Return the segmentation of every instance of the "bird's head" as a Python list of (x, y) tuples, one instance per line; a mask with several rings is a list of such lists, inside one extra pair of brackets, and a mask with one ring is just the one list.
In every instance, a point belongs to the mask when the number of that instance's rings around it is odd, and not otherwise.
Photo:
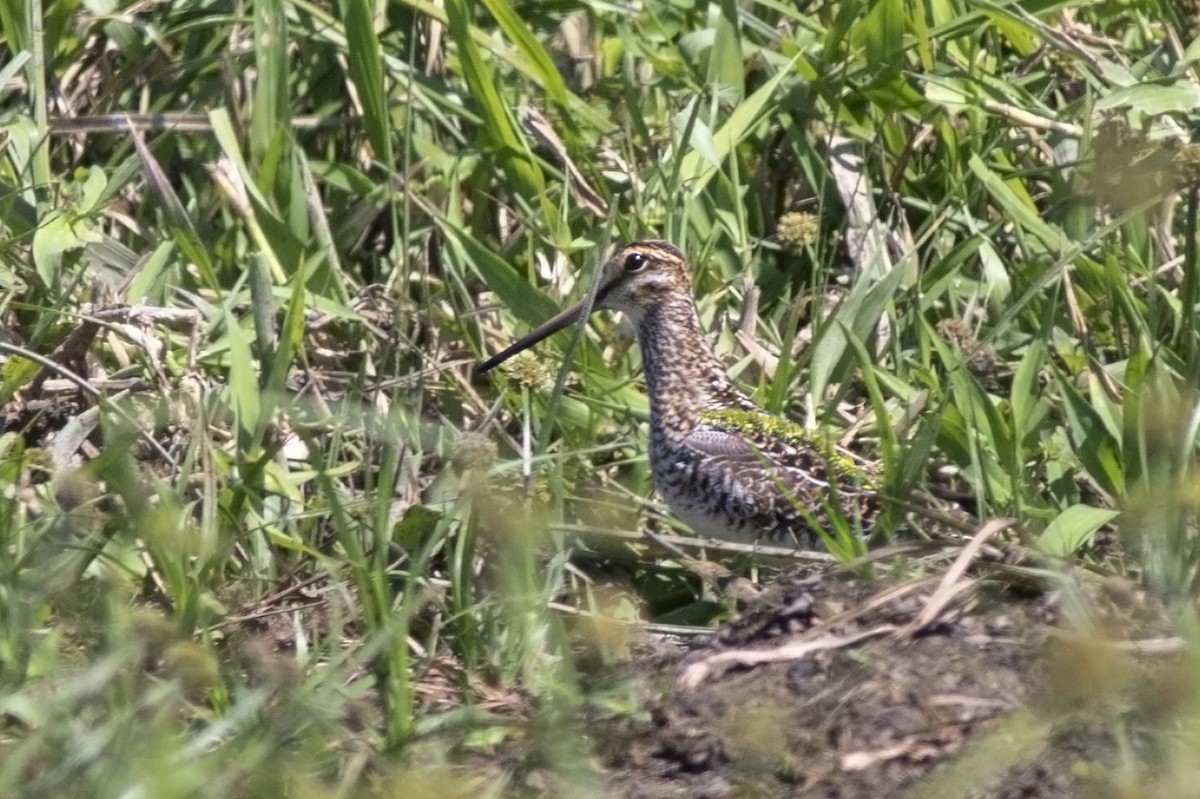
[(605, 263), (603, 276), (594, 307), (624, 311), (637, 323), (646, 310), (673, 296), (691, 297), (691, 283), (688, 264), (680, 251), (666, 241), (638, 241), (621, 248)]
[[(591, 310), (609, 309), (623, 311), (637, 324), (647, 311), (676, 296), (691, 298), (691, 283), (688, 265), (682, 253), (667, 241), (645, 240), (620, 247), (607, 262)], [(557, 314), (504, 350), (479, 364), (475, 372), (482, 374), (551, 335), (577, 322), (587, 310), (586, 299)]]

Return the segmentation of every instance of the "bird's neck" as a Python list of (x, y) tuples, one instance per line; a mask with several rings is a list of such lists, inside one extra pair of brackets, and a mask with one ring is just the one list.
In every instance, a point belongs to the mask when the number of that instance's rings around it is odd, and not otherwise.
[(709, 344), (692, 301), (667, 301), (645, 309), (636, 321), (652, 415), (652, 427), (686, 436), (695, 426), (701, 411), (741, 407), (748, 402), (729, 378), (724, 367)]

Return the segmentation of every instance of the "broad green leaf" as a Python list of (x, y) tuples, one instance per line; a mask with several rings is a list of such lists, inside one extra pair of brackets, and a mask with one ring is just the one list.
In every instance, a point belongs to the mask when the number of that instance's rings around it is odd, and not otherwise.
[(30, 59), (30, 40), (32, 33), (29, 29), (27, 14), (35, 7), (28, 3), (6, 0), (0, 3), (0, 31), (6, 40), (8, 52), (17, 54), (12, 60), (18, 65), (14, 69), (10, 63), (5, 71), (4, 80), (0, 85), (6, 85), (11, 76), (10, 71), (14, 72)]
[(1086, 375), (1087, 379), (1087, 395), (1090, 400), (1091, 407), (1095, 410), (1097, 417), (1103, 422), (1108, 433), (1114, 440), (1120, 440), (1122, 433), (1122, 426), (1120, 408), (1109, 396), (1100, 378), (1093, 370), (1089, 369)]
[(1012, 278), (1007, 265), (998, 253), (990, 239), (984, 239), (979, 242), (978, 255), (982, 276), (987, 286), (987, 294), (986, 299), (990, 307), (998, 307), (1010, 298), (1012, 291)]
[(1191, 65), (1200, 61), (1200, 36), (1192, 40), (1187, 46), (1183, 57), (1174, 66), (1173, 74), (1186, 71)]
[(925, 334), (941, 362), (948, 381), (946, 392), (951, 401), (943, 413), (942, 434), (952, 438), (948, 441), (943, 437), (942, 446), (959, 450), (950, 454), (962, 464), (968, 475), (974, 474), (974, 486), (977, 494), (998, 505), (1006, 505), (1019, 490), (1023, 478), (1017, 465), (1013, 433), (1007, 418), (998, 411), (995, 401), (966, 368), (959, 351), (949, 346), (932, 327), (925, 327)]
[(64, 277), (62, 270), (63, 255), (68, 252), (80, 249), (87, 245), (93, 245), (101, 241), (101, 235), (91, 228), (91, 223), (85, 218), (80, 218), (72, 212), (53, 212), (45, 223), (34, 232), (32, 251), (35, 264), (39, 276), (47, 287), (59, 287)]
[(1049, 556), (1062, 558), (1069, 557), (1090, 541), (1096, 532), (1119, 515), (1117, 510), (1094, 507), (1082, 504), (1076, 504), (1067, 508), (1052, 520), (1038, 540), (1038, 548)]

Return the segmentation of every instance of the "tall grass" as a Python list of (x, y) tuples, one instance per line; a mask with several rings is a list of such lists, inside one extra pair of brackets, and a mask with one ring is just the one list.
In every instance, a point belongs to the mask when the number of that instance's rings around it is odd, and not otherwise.
[[(237, 11), (207, 3), (120, 7), (0, 0), (5, 59), (0, 164), (0, 706), (0, 795), (384, 795), (420, 783), (474, 794), (489, 771), (446, 766), (521, 740), (531, 754), (508, 771), (550, 765), (562, 796), (599, 792), (577, 711), (600, 698), (578, 668), (622, 649), (619, 640), (578, 633), (611, 617), (706, 625), (723, 613), (679, 561), (619, 531), (673, 523), (650, 497), (638, 360), (619, 320), (598, 319), (574, 347), (565, 333), (538, 348), (542, 362), (520, 374), (472, 382), (469, 365), (583, 292), (609, 240), (669, 237), (691, 256), (702, 319), (733, 373), (764, 406), (878, 454), (896, 496), (933, 481), (968, 495), (978, 516), (1016, 515), (1028, 545), (1099, 569), (1142, 573), (1190, 619), (1200, 560), (1194, 516), (1198, 340), (1196, 108), (1193, 30), (1180, 5), (1062, 3), (1040, 10), (1007, 3), (676, 3), (342, 2), (330, 8), (280, 0)], [(1118, 565), (1091, 552), (1093, 534), (1116, 518), (1129, 548)], [(530, 131), (533, 109), (552, 127), (561, 150)], [(851, 196), (870, 199), (865, 220), (846, 210)], [(783, 221), (810, 214), (804, 237)]]

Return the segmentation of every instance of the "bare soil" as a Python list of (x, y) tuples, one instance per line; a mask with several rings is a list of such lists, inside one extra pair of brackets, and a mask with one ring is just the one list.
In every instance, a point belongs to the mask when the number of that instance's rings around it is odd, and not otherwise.
[(1116, 746), (1113, 719), (1121, 718), (1134, 752), (1152, 758), (1153, 736), (1137, 734), (1162, 713), (1162, 688), (1180, 690), (1161, 656), (1140, 659), (1128, 654), (1128, 639), (1146, 637), (1163, 617), (1139, 591), (1124, 584), (1097, 588), (1094, 620), (1105, 634), (1080, 636), (1064, 627), (1060, 594), (1025, 594), (987, 586), (919, 630), (914, 625), (926, 608), (931, 591), (841, 579), (792, 579), (775, 586), (767, 599), (709, 639), (685, 641), (647, 635), (627, 670), (642, 684), (653, 721), (606, 742), (608, 783), (613, 795), (635, 799), (755, 797), (993, 797), (1002, 799), (1112, 795)]

